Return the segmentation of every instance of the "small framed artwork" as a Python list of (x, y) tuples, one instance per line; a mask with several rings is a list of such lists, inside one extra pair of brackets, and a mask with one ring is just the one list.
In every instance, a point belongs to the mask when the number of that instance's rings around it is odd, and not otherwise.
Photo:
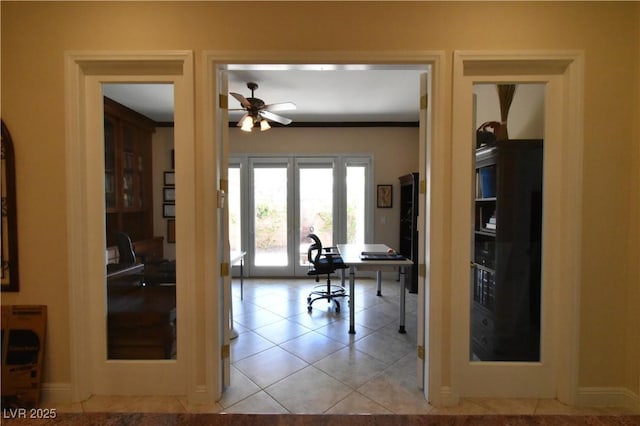
[(163, 203), (163, 217), (166, 218), (175, 218), (175, 204), (169, 204), (165, 203), (164, 205)]
[(175, 243), (175, 219), (171, 219), (167, 220), (167, 242), (170, 243)]
[(173, 171), (165, 171), (164, 174), (164, 186), (175, 186), (175, 175)]
[(173, 187), (166, 187), (164, 188), (163, 189), (163, 201), (166, 203), (175, 203), (175, 188)]
[(377, 185), (377, 208), (392, 208), (392, 202), (393, 196), (392, 198), (393, 186), (391, 185)]

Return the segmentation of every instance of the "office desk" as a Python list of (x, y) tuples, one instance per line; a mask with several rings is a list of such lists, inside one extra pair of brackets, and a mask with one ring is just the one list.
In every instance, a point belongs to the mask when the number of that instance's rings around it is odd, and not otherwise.
[(144, 270), (144, 264), (140, 263), (115, 263), (111, 264), (106, 264), (106, 277), (108, 280), (117, 278), (129, 275), (142, 274)]
[(355, 334), (355, 270), (373, 270), (377, 272), (378, 295), (380, 295), (381, 285), (381, 270), (399, 268), (401, 280), (399, 287), (400, 291), (400, 308), (399, 333), (406, 333), (405, 326), (405, 306), (406, 296), (405, 291), (406, 267), (413, 265), (413, 261), (406, 259), (362, 260), (361, 257), (362, 252), (373, 252), (386, 253), (390, 248), (383, 244), (338, 244), (337, 247), (344, 263), (348, 266), (349, 272), (350, 321), (349, 330), (349, 334)]

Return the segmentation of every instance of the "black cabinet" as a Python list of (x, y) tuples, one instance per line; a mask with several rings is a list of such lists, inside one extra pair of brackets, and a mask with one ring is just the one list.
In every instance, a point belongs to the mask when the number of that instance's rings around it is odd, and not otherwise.
[(471, 318), (471, 358), (486, 361), (538, 361), (540, 354), (540, 319), (542, 200), (542, 175), (543, 145), (541, 140), (509, 140), (476, 150), (475, 159), (476, 191), (474, 199), (475, 219), (472, 233)]
[[(418, 208), (418, 196), (419, 174), (416, 172), (399, 177), (400, 185), (400, 230), (399, 253), (414, 262), (418, 262), (418, 230), (417, 226)], [(405, 282), (406, 288), (412, 293), (417, 293), (418, 289), (418, 265), (414, 264), (408, 271)]]

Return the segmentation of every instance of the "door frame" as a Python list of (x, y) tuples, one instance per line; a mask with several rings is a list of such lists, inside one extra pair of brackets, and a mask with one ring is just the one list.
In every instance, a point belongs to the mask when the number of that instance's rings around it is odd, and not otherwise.
[[(193, 56), (191, 51), (82, 52), (65, 52), (65, 98), (67, 221), (67, 246), (69, 293), (71, 401), (81, 401), (94, 394), (120, 394), (154, 395), (176, 393), (185, 394), (191, 398), (199, 392), (196, 373), (197, 350), (193, 350), (193, 343), (197, 341), (195, 313), (186, 307), (194, 305), (195, 265), (195, 214), (194, 165)], [(180, 200), (176, 205), (177, 213), (176, 234), (180, 236), (176, 249), (181, 264), (177, 270), (177, 278), (181, 285), (177, 287), (178, 335), (178, 358), (174, 360), (128, 361), (106, 360), (106, 352), (100, 349), (106, 347), (105, 294), (87, 283), (105, 282), (104, 189), (104, 167), (91, 167), (96, 164), (104, 164), (102, 82), (156, 82), (173, 83), (175, 92), (176, 189), (180, 194)]]
[[(187, 370), (187, 396), (191, 402), (213, 402), (222, 396), (222, 362), (209, 362), (222, 359), (221, 309), (217, 301), (223, 282), (220, 263), (209, 260), (220, 259), (218, 246), (218, 205), (225, 186), (220, 176), (221, 156), (216, 147), (229, 142), (219, 121), (217, 73), (227, 64), (246, 63), (266, 63), (425, 64), (431, 67), (433, 90), (429, 97), (431, 125), (425, 139), (421, 134), (420, 161), (421, 184), (426, 189), (419, 195), (426, 211), (419, 223), (421, 248), (419, 286), (425, 309), (425, 358), (429, 359), (424, 382), (425, 395), (433, 406), (456, 404), (462, 394), (454, 360), (456, 334), (451, 332), (457, 320), (455, 289), (451, 284), (460, 283), (460, 273), (468, 281), (468, 265), (457, 270), (451, 244), (458, 236), (452, 226), (452, 179), (456, 179), (453, 159), (468, 142), (468, 132), (461, 138), (452, 121), (452, 114), (456, 116), (456, 100), (448, 95), (466, 68), (478, 72), (495, 72), (509, 65), (512, 73), (518, 75), (524, 67), (559, 76), (568, 102), (561, 109), (567, 118), (563, 123), (562, 171), (557, 177), (564, 197), (561, 201), (566, 208), (558, 210), (559, 220), (564, 226), (564, 238), (558, 250), (562, 257), (556, 278), (568, 284), (559, 291), (560, 301), (571, 301), (557, 315), (556, 343), (567, 349), (556, 358), (558, 400), (571, 404), (576, 402), (578, 371), (579, 298), (581, 234), (584, 52), (455, 52), (453, 56), (455, 72), (451, 77), (447, 54), (441, 51), (385, 52), (262, 52), (203, 51), (201, 66), (195, 70), (199, 83), (195, 87), (192, 52), (186, 51), (156, 52), (66, 52), (65, 57), (65, 88), (68, 237), (67, 241), (69, 289), (71, 400), (80, 401), (93, 394), (92, 360), (85, 350), (92, 326), (83, 320), (89, 313), (87, 281), (103, 278), (104, 266), (96, 260), (104, 258), (104, 247), (92, 239), (89, 231), (101, 226), (103, 213), (90, 206), (97, 196), (90, 191), (101, 183), (87, 180), (89, 164), (100, 160), (89, 155), (87, 141), (96, 138), (87, 127), (86, 80), (88, 76), (103, 74), (144, 76), (155, 70), (159, 74), (180, 75), (186, 91), (176, 99), (176, 107), (188, 117), (180, 133), (186, 140), (184, 154), (175, 159), (185, 169), (183, 178), (176, 178), (184, 210), (177, 206), (182, 221), (176, 223), (181, 240), (177, 254), (184, 253), (188, 268), (178, 269), (178, 275), (198, 288), (179, 290), (178, 306), (197, 306), (193, 310), (183, 309), (182, 323), (185, 327), (185, 343), (190, 349)], [(195, 89), (207, 95), (199, 96), (200, 141), (195, 144), (194, 107)], [(204, 297), (195, 301), (194, 294)]]
[[(459, 300), (470, 301), (469, 268), (470, 239), (469, 235), (472, 163), (471, 91), (474, 82), (518, 81), (543, 83), (547, 85), (545, 100), (545, 203), (543, 243), (543, 298), (549, 317), (542, 322), (543, 334), (548, 337), (541, 341), (541, 363), (500, 363), (506, 367), (517, 367), (522, 380), (531, 380), (536, 386), (520, 390), (508, 379), (501, 381), (496, 375), (498, 363), (469, 362), (469, 303), (455, 303), (451, 311), (452, 331), (452, 382), (458, 396), (517, 397), (554, 397), (569, 404), (575, 404), (578, 381), (579, 318), (582, 188), (583, 128), (583, 76), (584, 60), (582, 52), (472, 52), (460, 51), (454, 53), (452, 141), (452, 223), (451, 232), (452, 254), (452, 293)], [(551, 382), (545, 384), (535, 373), (545, 364), (551, 367)], [(493, 391), (488, 391), (486, 384), (491, 382)]]
[[(446, 55), (443, 51), (381, 52), (334, 52), (222, 51), (204, 51), (202, 60), (203, 90), (203, 117), (215, 117), (204, 120), (203, 137), (205, 141), (214, 141), (213, 145), (228, 143), (228, 130), (214, 125), (218, 100), (226, 95), (218, 92), (216, 78), (232, 64), (380, 64), (424, 65), (430, 69), (433, 90), (421, 111), (422, 116), (428, 115), (426, 120), (431, 126), (420, 133), (420, 160), (419, 171), (423, 188), (420, 197), (426, 211), (418, 225), (421, 256), (417, 265), (425, 272), (419, 275), (419, 296), (424, 309), (420, 311), (424, 316), (423, 336), (419, 336), (419, 341), (425, 342), (425, 348), (418, 348), (417, 362), (422, 365), (417, 370), (426, 372), (419, 386), (423, 389), (426, 399), (435, 405), (446, 405), (458, 403), (452, 396), (449, 375), (444, 373), (449, 367), (449, 359), (443, 355), (443, 326), (447, 312), (443, 308), (447, 257), (445, 253), (447, 241), (441, 224), (446, 222), (448, 193), (444, 190), (447, 184), (450, 154), (445, 138), (449, 116), (446, 112), (445, 89), (448, 81), (445, 72)], [(214, 277), (220, 265), (205, 265), (205, 275)], [(214, 306), (205, 306), (205, 314), (208, 320), (218, 321), (222, 318), (213, 319)], [(201, 235), (206, 239), (217, 232), (212, 226), (211, 229), (202, 229)], [(207, 346), (209, 359), (224, 349)], [(432, 258), (430, 264), (425, 258), (425, 253), (431, 253)], [(217, 158), (215, 167), (219, 169), (224, 166)], [(222, 367), (220, 363), (218, 376), (225, 376)], [(223, 283), (217, 280), (213, 292)], [(205, 305), (211, 305), (210, 298), (205, 298)], [(431, 233), (429, 238), (425, 238), (425, 230)], [(429, 324), (436, 324), (435, 329), (430, 329)], [(430, 362), (424, 370), (426, 358)]]

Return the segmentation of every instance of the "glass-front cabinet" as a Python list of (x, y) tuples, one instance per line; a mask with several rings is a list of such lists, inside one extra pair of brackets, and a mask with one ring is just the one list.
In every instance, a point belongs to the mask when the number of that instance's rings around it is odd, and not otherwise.
[(105, 166), (105, 205), (107, 212), (115, 210), (117, 206), (116, 197), (116, 144), (115, 125), (114, 121), (111, 117), (105, 116), (104, 121), (104, 144)]
[(153, 237), (152, 179), (151, 137), (155, 127), (154, 122), (110, 100), (105, 98), (104, 130), (106, 230), (107, 246), (115, 245), (118, 231), (127, 233), (133, 241)]

